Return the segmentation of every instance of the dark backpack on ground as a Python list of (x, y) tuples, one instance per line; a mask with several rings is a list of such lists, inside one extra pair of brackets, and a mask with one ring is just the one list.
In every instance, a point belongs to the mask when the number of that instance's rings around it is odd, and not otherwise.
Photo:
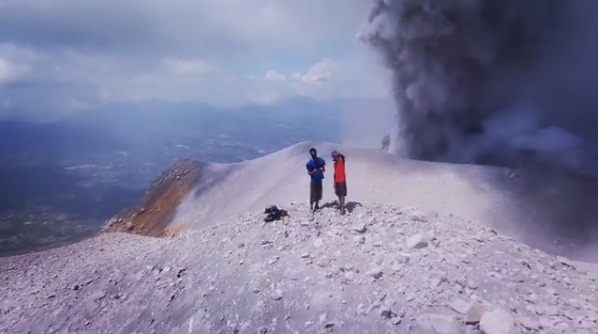
[(276, 206), (267, 207), (264, 211), (267, 215), (264, 219), (265, 222), (271, 222), (277, 220), (281, 220), (283, 217), (288, 216), (288, 212), (285, 210), (280, 209)]
[(269, 214), (277, 211), (278, 210), (279, 210), (277, 206), (276, 205), (272, 205), (272, 206), (265, 208), (264, 212), (265, 214)]

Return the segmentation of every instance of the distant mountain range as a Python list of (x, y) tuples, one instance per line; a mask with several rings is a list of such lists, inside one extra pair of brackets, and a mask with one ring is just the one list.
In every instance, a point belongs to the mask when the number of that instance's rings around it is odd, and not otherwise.
[[(202, 103), (188, 102), (173, 102), (156, 100), (140, 102), (106, 104), (51, 123), (38, 123), (21, 120), (0, 120), (0, 155), (21, 152), (67, 152), (140, 149), (153, 145), (180, 139), (208, 140), (219, 137), (228, 137), (238, 141), (258, 146), (275, 143), (278, 149), (303, 140), (320, 140), (338, 142), (347, 132), (342, 127), (347, 124), (346, 120), (360, 114), (368, 114), (369, 118), (375, 118), (390, 112), (379, 107), (381, 101), (364, 99), (348, 100), (320, 101), (305, 97), (295, 97), (270, 105), (251, 104), (230, 108), (219, 108)], [(367, 125), (358, 123), (354, 128), (360, 128)], [(358, 105), (363, 106), (361, 110), (355, 110)]]

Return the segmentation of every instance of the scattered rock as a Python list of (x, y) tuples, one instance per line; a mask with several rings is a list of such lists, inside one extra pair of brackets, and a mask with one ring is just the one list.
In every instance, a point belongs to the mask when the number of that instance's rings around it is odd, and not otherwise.
[(94, 301), (98, 301), (102, 299), (106, 296), (106, 293), (103, 291), (98, 291), (89, 296)]
[(371, 276), (376, 279), (378, 279), (382, 277), (383, 275), (383, 270), (379, 267), (378, 267), (369, 271), (369, 276)]
[(395, 272), (400, 272), (402, 269), (402, 267), (397, 264), (394, 264), (390, 266), (390, 269)]
[(525, 267), (529, 269), (531, 269), (531, 266), (528, 261), (527, 261), (523, 259), (520, 260), (520, 264), (521, 264)]
[(416, 210), (414, 210), (410, 212), (409, 216), (412, 221), (425, 222), (428, 220), (427, 217), (427, 215), (423, 212)]
[(558, 323), (554, 325), (554, 329), (559, 332), (564, 333), (571, 333), (571, 330), (569, 325), (565, 322), (558, 322)]
[(432, 279), (430, 283), (430, 288), (434, 290), (435, 289), (441, 285), (441, 283), (448, 281), (446, 280), (448, 279), (444, 276), (440, 277), (437, 277)]
[(318, 266), (323, 268), (328, 266), (329, 264), (329, 260), (326, 258), (319, 258), (316, 263)]
[(466, 314), (470, 308), (470, 303), (467, 302), (459, 298), (455, 298), (451, 300), (450, 305), (451, 309), (455, 311), (460, 314)]
[(516, 333), (516, 328), (514, 325), (514, 318), (509, 312), (499, 308), (492, 311), (484, 313), (480, 321), (480, 328), (484, 334), (511, 334)]
[(270, 298), (274, 300), (281, 300), (283, 297), (283, 293), (281, 289), (277, 289), (271, 293)]
[(358, 223), (352, 227), (353, 230), (359, 233), (365, 233), (367, 231), (367, 227), (366, 224), (362, 223)]
[(382, 308), (380, 313), (383, 318), (389, 319), (397, 316), (397, 314), (393, 312), (391, 308), (387, 306)]
[(528, 330), (537, 331), (539, 328), (539, 324), (535, 321), (529, 318), (525, 317), (521, 317), (519, 320), (520, 325), (525, 329)]
[(321, 239), (316, 239), (314, 242), (314, 246), (315, 248), (319, 248), (323, 246), (324, 244), (323, 240)]
[(421, 233), (419, 233), (409, 238), (406, 242), (406, 246), (409, 248), (420, 249), (428, 246), (428, 241), (426, 237)]
[(477, 301), (472, 301), (469, 305), (467, 310), (465, 314), (465, 322), (468, 324), (475, 324), (480, 322), (486, 310), (485, 306), (481, 303)]
[(570, 269), (575, 269), (575, 268), (569, 260), (561, 256), (557, 256), (556, 260), (565, 267), (569, 268)]
[(418, 324), (422, 329), (436, 333), (443, 334), (456, 334), (460, 333), (459, 325), (453, 316), (440, 314), (424, 314), (416, 318)]
[(364, 244), (366, 239), (363, 235), (356, 235), (358, 236), (354, 236), (353, 240), (355, 240), (353, 241), (359, 244)]

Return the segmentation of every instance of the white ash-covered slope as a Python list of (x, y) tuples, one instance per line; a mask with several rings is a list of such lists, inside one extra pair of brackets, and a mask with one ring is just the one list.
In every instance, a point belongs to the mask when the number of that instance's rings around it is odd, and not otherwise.
[(324, 191), (325, 201), (334, 199), (332, 180), (332, 164), (329, 157), (331, 151), (338, 150), (347, 156), (348, 200), (402, 206), (411, 206), (443, 214), (450, 214), (484, 223), (545, 251), (562, 254), (587, 261), (597, 261), (597, 180), (579, 176), (540, 170), (514, 170), (496, 167), (439, 163), (402, 159), (377, 150), (360, 149), (328, 143), (304, 142), (266, 156), (239, 164), (223, 165), (209, 165), (204, 172), (204, 177), (178, 207), (170, 226), (175, 230), (179, 224), (195, 230), (233, 216), (262, 209), (271, 204), (307, 201), (309, 180), (305, 170), (309, 147), (315, 147), (328, 162)]
[(171, 240), (120, 234), (109, 234), (67, 247), (0, 260), (0, 331), (7, 333), (214, 333), (499, 333), (597, 333), (597, 272), (530, 248), (477, 223), (443, 215), (428, 214), (409, 208), (402, 209), (381, 204), (352, 203), (352, 213), (339, 216), (334, 209), (326, 207), (312, 217), (305, 204), (285, 205), (291, 217), (286, 221), (263, 222), (264, 215), (258, 210), (204, 227)]

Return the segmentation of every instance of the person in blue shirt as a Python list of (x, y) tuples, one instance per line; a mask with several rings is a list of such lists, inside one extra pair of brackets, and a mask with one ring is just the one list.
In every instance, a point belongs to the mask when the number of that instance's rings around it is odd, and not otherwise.
[(311, 148), (309, 151), (311, 158), (307, 163), (306, 166), (307, 171), (310, 176), (310, 208), (313, 212), (319, 209), (319, 202), (322, 198), (322, 183), (324, 178), (325, 166), (326, 165), (325, 160), (317, 156), (317, 151), (315, 148)]

